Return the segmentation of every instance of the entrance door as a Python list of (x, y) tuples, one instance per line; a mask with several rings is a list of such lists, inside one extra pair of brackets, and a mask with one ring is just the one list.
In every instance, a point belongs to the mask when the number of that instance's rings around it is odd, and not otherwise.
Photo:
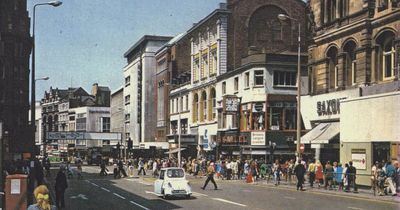
[(373, 144), (372, 142), (373, 158), (373, 162), (374, 164), (377, 160), (379, 162), (383, 161), (387, 162), (386, 161), (390, 160), (390, 142), (374, 142)]

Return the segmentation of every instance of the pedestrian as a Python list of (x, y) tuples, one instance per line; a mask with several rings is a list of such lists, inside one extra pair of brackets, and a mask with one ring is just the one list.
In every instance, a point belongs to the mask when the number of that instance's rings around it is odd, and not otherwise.
[(232, 176), (232, 165), (230, 160), (229, 159), (226, 165), (227, 179), (227, 180), (231, 180)]
[(57, 174), (56, 179), (55, 187), (56, 195), (56, 202), (57, 208), (62, 209), (60, 208), (65, 208), (65, 204), (64, 197), (65, 191), (68, 187), (67, 178), (65, 174), (65, 167), (61, 165), (60, 169)]
[(315, 167), (315, 177), (318, 182), (318, 187), (319, 189), (322, 183), (323, 185), (323, 168), (319, 160), (318, 160)]
[(311, 160), (309, 165), (308, 168), (309, 179), (310, 187), (313, 188), (313, 186), (315, 179), (315, 168), (316, 166), (313, 160)]
[(384, 194), (384, 185), (386, 177), (384, 172), (382, 163), (379, 163), (378, 161), (378, 165), (376, 171), (377, 188), (378, 194), (379, 196), (383, 196)]
[(40, 186), (36, 187), (33, 193), (36, 200), (36, 204), (33, 204), (29, 206), (27, 210), (56, 210), (56, 206), (50, 205), (50, 199), (49, 192), (48, 188), (44, 185), (38, 185)]
[(82, 160), (79, 158), (77, 158), (76, 162), (75, 160), (77, 167), (77, 175), (78, 177), (76, 178), (81, 179), (82, 179)]
[(44, 183), (43, 179), (44, 181), (44, 176), (43, 167), (41, 163), (39, 162), (41, 161), (36, 160), (35, 163), (35, 175), (37, 183), (37, 185), (41, 185)]
[(298, 160), (298, 164), (296, 165), (294, 169), (294, 173), (296, 176), (297, 180), (297, 184), (296, 189), (299, 190), (299, 188), (302, 192), (304, 189), (303, 190), (304, 176), (306, 171), (304, 166), (301, 162), (301, 160)]
[(348, 184), (346, 190), (346, 192), (348, 192), (350, 191), (350, 187), (353, 187), (353, 192), (356, 193), (357, 193), (356, 180), (356, 169), (353, 165), (353, 162), (351, 161), (349, 161), (349, 166), (346, 172), (346, 175), (348, 180)]
[(274, 179), (275, 185), (276, 186), (278, 186), (280, 184), (281, 170), (281, 166), (279, 162), (279, 160), (276, 160), (273, 166)]
[(115, 162), (114, 161), (113, 167), (113, 171), (114, 179), (120, 178), (120, 176), (117, 163)]
[(100, 164), (101, 171), (100, 172), (100, 176), (107, 176), (107, 173), (108, 169), (106, 167), (105, 160), (102, 160)]
[(138, 175), (140, 175), (143, 171), (143, 175), (146, 175), (146, 173), (144, 161), (141, 157), (139, 160), (138, 167)]
[(394, 180), (396, 176), (396, 171), (395, 167), (391, 164), (391, 161), (388, 161), (386, 165), (386, 180), (385, 180), (388, 184), (388, 186), (385, 191), (386, 192), (385, 194), (390, 191), (393, 196), (395, 196), (397, 195), (396, 190), (394, 183)]
[(210, 181), (212, 182), (214, 186), (214, 190), (217, 190), (218, 188), (216, 183), (214, 179), (215, 170), (214, 168), (214, 164), (212, 161), (209, 166), (207, 168), (207, 178), (203, 186), (203, 187), (200, 188), (204, 190), (205, 190), (205, 189), (209, 182)]
[(334, 170), (331, 164), (330, 165), (330, 161), (327, 161), (326, 165), (325, 166), (325, 184), (324, 188), (327, 189), (332, 190), (332, 185)]
[(260, 175), (262, 179), (265, 179), (267, 174), (267, 164), (264, 162), (263, 162), (260, 167)]
[[(119, 160), (118, 163), (118, 170), (120, 174), (121, 178), (123, 176), (123, 177), (127, 177), (126, 171), (125, 171), (123, 162), (121, 161), (123, 160)], [(122, 176), (121, 175), (122, 173)]]
[(338, 189), (339, 191), (343, 189), (342, 176), (343, 171), (342, 164), (340, 163), (338, 163), (338, 165), (336, 169), (335, 176), (335, 182), (337, 183), (338, 187)]
[(346, 190), (348, 186), (349, 182), (348, 183), (347, 171), (349, 167), (349, 164), (347, 163), (345, 163), (345, 167), (343, 169), (342, 175), (343, 189)]

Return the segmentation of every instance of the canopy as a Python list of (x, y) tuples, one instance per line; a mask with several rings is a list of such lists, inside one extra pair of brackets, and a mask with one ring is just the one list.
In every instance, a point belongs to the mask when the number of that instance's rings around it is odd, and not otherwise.
[(301, 137), (301, 143), (308, 144), (328, 144), (330, 140), (334, 138), (339, 134), (340, 130), (340, 126), (339, 122), (332, 122), (328, 123), (321, 123), (319, 124), (305, 135)]
[[(179, 150), (179, 148), (174, 148), (176, 149), (173, 149), (167, 152), (164, 153), (166, 154), (173, 154), (178, 152)], [(181, 148), (180, 151), (186, 150), (186, 148)]]

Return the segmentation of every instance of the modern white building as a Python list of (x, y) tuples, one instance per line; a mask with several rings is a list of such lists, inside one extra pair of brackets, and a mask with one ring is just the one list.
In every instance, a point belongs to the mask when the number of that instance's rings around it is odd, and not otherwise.
[(158, 146), (167, 149), (168, 147), (168, 142), (155, 143), (155, 136), (154, 129), (156, 126), (156, 103), (154, 103), (156, 98), (156, 83), (155, 85), (156, 65), (155, 52), (173, 37), (157, 36), (152, 36), (146, 35), (136, 42), (124, 55), (128, 63), (123, 69), (123, 73), (125, 80), (125, 86), (123, 91), (124, 101), (124, 107), (126, 123), (126, 134), (133, 142), (133, 148), (136, 149), (142, 148), (143, 149), (148, 148), (151, 146)]

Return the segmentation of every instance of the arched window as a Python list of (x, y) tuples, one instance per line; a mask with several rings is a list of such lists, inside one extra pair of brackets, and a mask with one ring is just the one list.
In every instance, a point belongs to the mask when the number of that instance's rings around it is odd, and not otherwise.
[(199, 106), (198, 108), (199, 103), (197, 102), (199, 102), (198, 98), (198, 94), (194, 94), (193, 98), (192, 109), (192, 122), (195, 123), (198, 121), (198, 110)]
[(330, 47), (327, 53), (328, 63), (329, 82), (329, 88), (332, 89), (337, 88), (338, 86), (338, 65), (337, 67), (338, 62), (337, 57), (338, 51), (336, 47)]
[(53, 118), (50, 114), (48, 117), (48, 131), (51, 131), (49, 132), (53, 131)]
[(201, 95), (200, 106), (200, 122), (204, 122), (207, 118), (207, 95), (205, 91), (203, 91)]
[(386, 31), (381, 34), (376, 40), (377, 45), (379, 46), (377, 50), (377, 54), (378, 58), (376, 59), (377, 61), (377, 69), (379, 69), (379, 73), (378, 77), (379, 77), (381, 81), (393, 79), (395, 75), (395, 49), (393, 43), (393, 42), (395, 35), (394, 33), (390, 31)]
[(215, 120), (216, 118), (216, 108), (215, 110), (216, 104), (216, 93), (214, 88), (213, 87), (210, 91), (209, 98), (209, 103), (208, 116), (208, 120)]
[(58, 115), (55, 115), (54, 118), (54, 131), (56, 131), (57, 133), (58, 129)]
[(356, 47), (356, 43), (353, 41), (349, 41), (344, 45), (343, 50), (345, 52), (344, 63), (344, 84), (347, 86), (351, 86), (357, 83), (357, 77), (356, 64), (357, 66), (356, 59), (356, 55), (355, 51)]

